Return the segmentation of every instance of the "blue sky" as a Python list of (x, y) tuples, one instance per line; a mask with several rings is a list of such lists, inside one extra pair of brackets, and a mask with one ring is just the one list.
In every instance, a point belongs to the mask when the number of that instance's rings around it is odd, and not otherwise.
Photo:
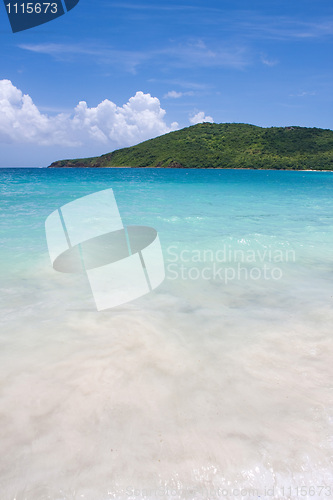
[(56, 159), (97, 155), (202, 121), (250, 123), (261, 126), (280, 126), (295, 125), (333, 129), (333, 4), (331, 0), (232, 0), (194, 0), (144, 1), (80, 0), (79, 4), (67, 14), (47, 24), (16, 34), (11, 32), (4, 5), (0, 5), (0, 32), (1, 48), (0, 81), (0, 166), (46, 166)]

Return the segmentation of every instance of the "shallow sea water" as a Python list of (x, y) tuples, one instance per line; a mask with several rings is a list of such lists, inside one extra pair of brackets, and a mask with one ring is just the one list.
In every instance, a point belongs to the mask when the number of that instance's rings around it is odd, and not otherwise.
[[(333, 498), (332, 302), (333, 298), (333, 173), (306, 172), (122, 169), (84, 170), (0, 169), (0, 239), (1, 243), (0, 322), (0, 500), (139, 499)], [(45, 218), (54, 210), (73, 199), (112, 187), (124, 224), (149, 225), (158, 230), (166, 267), (166, 280), (150, 294), (113, 309), (97, 312), (85, 276), (57, 273), (50, 265), (44, 230)]]

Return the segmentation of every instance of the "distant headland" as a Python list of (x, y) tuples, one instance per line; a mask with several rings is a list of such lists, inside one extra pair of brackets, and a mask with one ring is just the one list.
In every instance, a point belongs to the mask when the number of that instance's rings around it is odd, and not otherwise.
[(293, 126), (264, 128), (248, 124), (228, 123), (218, 124), (202, 123), (163, 135), (131, 147), (120, 149), (97, 157), (54, 161), (48, 168), (98, 168), (117, 167), (194, 168), (232, 168), (255, 169), (300, 170), (333, 170), (333, 131), (328, 129), (312, 128)]

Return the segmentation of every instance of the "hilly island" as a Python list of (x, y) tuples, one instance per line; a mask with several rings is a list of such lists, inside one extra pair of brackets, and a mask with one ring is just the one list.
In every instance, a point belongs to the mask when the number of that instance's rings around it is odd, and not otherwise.
[(298, 126), (264, 128), (248, 124), (226, 123), (221, 124), (203, 123), (165, 134), (132, 147), (120, 149), (97, 157), (55, 161), (49, 168), (63, 168), (134, 167), (181, 168), (236, 168), (259, 169), (308, 170), (333, 170), (333, 131), (328, 129), (298, 127)]

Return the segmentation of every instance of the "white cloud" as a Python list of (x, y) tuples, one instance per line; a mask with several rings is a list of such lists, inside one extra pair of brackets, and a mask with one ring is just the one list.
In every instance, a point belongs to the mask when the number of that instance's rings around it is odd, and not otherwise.
[(290, 94), (290, 97), (303, 97), (312, 96), (316, 95), (316, 92), (314, 91), (302, 91), (296, 94)]
[(301, 17), (275, 16), (266, 16), (254, 14), (250, 14), (246, 11), (246, 17), (233, 20), (234, 29), (238, 30), (242, 29), (244, 36), (250, 36), (251, 38), (281, 40), (297, 40), (299, 41), (311, 39), (322, 39), (333, 35), (333, 17), (320, 17), (311, 21), (302, 19)]
[(95, 107), (89, 108), (85, 101), (81, 101), (75, 108), (72, 113), (60, 113), (54, 116), (41, 113), (30, 97), (14, 86), (10, 80), (0, 80), (0, 142), (7, 143), (28, 143), (42, 145), (78, 146), (97, 143), (109, 145), (110, 149), (129, 146), (174, 130), (178, 128), (176, 121), (169, 126), (165, 122), (165, 111), (161, 108), (159, 99), (139, 91), (122, 106), (118, 106), (110, 100), (106, 99)]
[(247, 46), (228, 46), (227, 44), (221, 45), (221, 43), (210, 43), (208, 47), (202, 39), (190, 40), (186, 43), (171, 44), (167, 49), (162, 52), (162, 55), (167, 55), (171, 58), (170, 63), (177, 67), (185, 68), (192, 67), (224, 67), (236, 69), (243, 69), (251, 64), (251, 58)]
[(37, 44), (31, 43), (26, 44), (19, 44), (18, 47), (24, 50), (35, 53), (49, 55), (58, 61), (87, 60), (89, 59), (98, 64), (105, 65), (116, 65), (127, 71), (135, 74), (139, 65), (153, 57), (153, 53), (148, 51), (134, 51), (118, 50), (102, 44), (86, 44), (82, 43), (74, 44), (52, 43), (41, 43)]
[(214, 121), (212, 117), (210, 116), (205, 116), (205, 114), (202, 110), (191, 117), (190, 118), (190, 122), (192, 125), (196, 125), (196, 124), (208, 122), (210, 123), (214, 123)]
[(194, 94), (194, 92), (193, 91), (183, 92), (179, 92), (172, 90), (174, 91), (170, 91), (162, 97), (167, 98), (173, 98), (175, 99), (180, 98), (184, 96), (193, 96)]
[(174, 98), (176, 99), (181, 97), (185, 94), (184, 93), (175, 91), (169, 91), (168, 93), (164, 95), (164, 98)]
[(276, 66), (279, 62), (278, 60), (274, 59), (270, 59), (264, 54), (261, 55), (261, 60), (262, 64), (266, 65), (270, 67)]
[(252, 63), (248, 48), (244, 46), (223, 44), (219, 42), (209, 42), (208, 46), (202, 39), (190, 39), (184, 42), (183, 40), (175, 40), (166, 46), (157, 46), (152, 49), (131, 51), (115, 49), (111, 46), (97, 43), (92, 44), (80, 43), (73, 44), (55, 43), (30, 43), (18, 44), (19, 48), (35, 53), (48, 55), (59, 61), (86, 60), (91, 60), (95, 63), (105, 65), (115, 64), (129, 72), (136, 73), (142, 64), (149, 62), (155, 66), (168, 65), (185, 68), (194, 67), (225, 67), (237, 69), (243, 69)]

